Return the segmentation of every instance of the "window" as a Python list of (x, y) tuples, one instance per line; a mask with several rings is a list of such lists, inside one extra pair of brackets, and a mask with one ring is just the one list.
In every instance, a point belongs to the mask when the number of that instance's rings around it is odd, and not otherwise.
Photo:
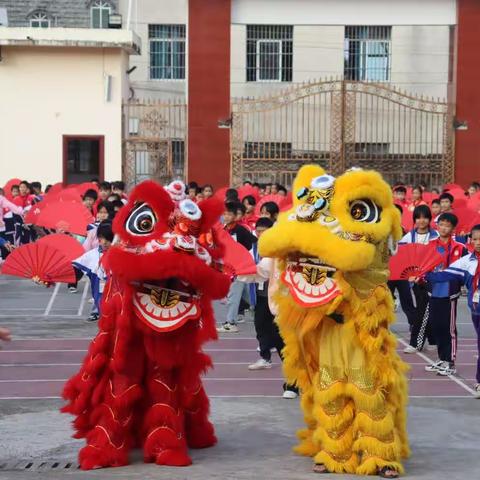
[(91, 28), (98, 28), (107, 29), (109, 26), (109, 19), (111, 11), (111, 7), (110, 4), (104, 1), (96, 1), (92, 4), (91, 9)]
[(64, 181), (67, 184), (88, 182), (93, 178), (102, 178), (103, 174), (104, 144), (104, 137), (80, 136), (63, 136), (63, 143)]
[(30, 27), (39, 28), (49, 28), (50, 26), (50, 20), (46, 14), (44, 13), (39, 12), (34, 14), (30, 17)]
[(381, 82), (390, 80), (391, 60), (391, 27), (387, 26), (346, 26), (345, 31), (344, 70), (345, 79), (359, 81), (376, 81)]
[(293, 51), (293, 26), (269, 25), (247, 25), (247, 67), (246, 76), (248, 82), (272, 81), (285, 82), (292, 82)]
[(171, 141), (172, 164), (173, 170), (173, 174), (175, 178), (183, 177), (185, 173), (185, 142), (182, 140), (175, 139)]
[(186, 32), (185, 25), (149, 25), (150, 63), (150, 79), (173, 80), (178, 80), (185, 79), (185, 40)]

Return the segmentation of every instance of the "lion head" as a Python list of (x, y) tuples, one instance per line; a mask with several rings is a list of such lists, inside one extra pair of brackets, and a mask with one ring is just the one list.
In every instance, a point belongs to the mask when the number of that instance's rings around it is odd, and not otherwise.
[(276, 225), (265, 233), (260, 240), (260, 252), (262, 256), (280, 259), (281, 280), (296, 303), (308, 308), (327, 304), (346, 292), (346, 285), (360, 288), (365, 286), (365, 277), (379, 283), (386, 281), (388, 273), (388, 258), (401, 235), (400, 214), (394, 205), (390, 188), (378, 172), (353, 169), (336, 178), (327, 174), (320, 166), (308, 165), (299, 170), (293, 186), (293, 205), (290, 210), (281, 214)]

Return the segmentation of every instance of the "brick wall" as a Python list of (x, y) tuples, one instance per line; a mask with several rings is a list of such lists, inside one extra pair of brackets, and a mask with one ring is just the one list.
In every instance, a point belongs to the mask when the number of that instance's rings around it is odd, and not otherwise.
[[(50, 25), (53, 27), (69, 27), (86, 28), (90, 27), (90, 7), (96, 0), (0, 0), (0, 7), (6, 7), (8, 16), (9, 26), (14, 27), (25, 27), (29, 26), (29, 16), (37, 11), (41, 11), (47, 14), (50, 19)], [(112, 6), (112, 12), (118, 11), (118, 0), (102, 0)]]

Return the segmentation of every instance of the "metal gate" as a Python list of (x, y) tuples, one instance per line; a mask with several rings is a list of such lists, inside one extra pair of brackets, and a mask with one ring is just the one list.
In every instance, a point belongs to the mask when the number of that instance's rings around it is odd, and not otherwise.
[(184, 179), (186, 168), (186, 158), (185, 151), (187, 131), (187, 108), (184, 101), (137, 101), (133, 100), (123, 105), (123, 177), (128, 189), (144, 179), (154, 179), (165, 185), (173, 179)]
[(231, 141), (232, 163), (231, 168), (232, 184), (236, 185), (247, 179), (260, 182), (276, 182), (290, 186), (299, 166), (309, 163), (318, 163), (337, 175), (352, 166), (381, 171), (388, 182), (402, 181), (411, 185), (424, 180), (431, 187), (453, 180), (454, 137), (453, 122), (453, 108), (443, 100), (407, 94), (387, 85), (340, 80), (330, 80), (304, 84), (279, 94), (253, 99), (240, 99), (232, 101), (232, 120)]

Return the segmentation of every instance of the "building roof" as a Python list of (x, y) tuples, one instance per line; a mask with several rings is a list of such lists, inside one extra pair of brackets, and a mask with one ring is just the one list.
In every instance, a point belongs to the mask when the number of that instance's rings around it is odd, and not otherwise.
[(0, 46), (60, 47), (107, 48), (119, 48), (124, 50), (131, 54), (140, 54), (141, 46), (141, 40), (133, 31), (122, 29), (102, 29), (80, 28), (42, 28), (10, 27), (0, 27)]

